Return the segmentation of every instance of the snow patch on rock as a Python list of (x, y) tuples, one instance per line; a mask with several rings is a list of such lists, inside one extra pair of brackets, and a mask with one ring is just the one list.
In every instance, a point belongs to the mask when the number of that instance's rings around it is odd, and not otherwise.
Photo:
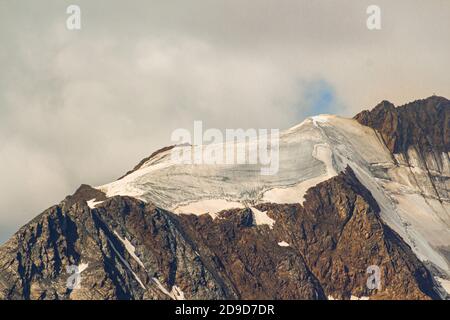
[(165, 288), (157, 278), (152, 278), (152, 279), (155, 283), (160, 291), (169, 297), (173, 300), (186, 300), (183, 292), (179, 287), (175, 286), (173, 286), (170, 292)]
[(89, 207), (89, 208), (93, 209), (98, 205), (104, 202), (105, 201), (94, 201), (97, 199), (93, 198), (95, 199), (92, 199), (86, 202)]
[(81, 273), (87, 269), (89, 265), (88, 263), (81, 263), (78, 267), (78, 273)]
[(270, 229), (272, 229), (275, 222), (275, 220), (271, 219), (267, 214), (267, 212), (264, 212), (257, 209), (253, 207), (251, 207), (251, 210), (253, 214), (254, 220), (256, 225), (268, 225)]
[(138, 276), (132, 269), (130, 265), (119, 252), (116, 248), (113, 243), (109, 238), (108, 241), (110, 243), (111, 247), (121, 261), (127, 268), (132, 274), (141, 287), (145, 290), (146, 290), (146, 288), (143, 283)]
[(369, 300), (369, 297), (365, 296), (358, 297), (353, 295), (352, 294), (350, 300)]
[(123, 239), (115, 230), (114, 233), (124, 245), (126, 249), (131, 256), (141, 267), (145, 269), (144, 265), (140, 259), (135, 253), (135, 248), (127, 238)]

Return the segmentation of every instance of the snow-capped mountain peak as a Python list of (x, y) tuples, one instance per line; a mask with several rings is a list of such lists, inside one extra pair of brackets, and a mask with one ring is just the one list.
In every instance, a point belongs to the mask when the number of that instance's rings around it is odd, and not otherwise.
[[(449, 291), (450, 265), (450, 160), (450, 102), (443, 98), (432, 97), (399, 107), (385, 101), (371, 111), (363, 111), (352, 119), (331, 115), (314, 116), (281, 133), (277, 142), (277, 174), (263, 175), (259, 163), (181, 163), (173, 160), (172, 154), (181, 150), (205, 150), (199, 146), (171, 146), (155, 152), (118, 180), (95, 188), (83, 185), (59, 204), (48, 209), (17, 232), (0, 250), (0, 299), (237, 299), (352, 299), (356, 298), (407, 299), (445, 298)], [(82, 287), (78, 290), (68, 289), (67, 282), (72, 269), (82, 270)], [(367, 269), (375, 267), (381, 272), (380, 287), (367, 287)], [(212, 150), (225, 149), (225, 145), (215, 144)], [(238, 149), (240, 141), (231, 146)]]

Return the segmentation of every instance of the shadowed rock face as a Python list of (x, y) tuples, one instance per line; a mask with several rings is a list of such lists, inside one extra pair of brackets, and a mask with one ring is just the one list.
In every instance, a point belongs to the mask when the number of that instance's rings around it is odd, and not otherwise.
[[(288, 237), (293, 246), (305, 259), (307, 265), (320, 282), (327, 295), (336, 298), (344, 298), (369, 296), (373, 299), (422, 299), (436, 296), (433, 292), (432, 278), (427, 270), (398, 235), (382, 222), (379, 216), (379, 207), (370, 193), (357, 179), (350, 168), (345, 172), (310, 189), (307, 193), (303, 206), (283, 206), (268, 204), (260, 208), (275, 216), (280, 237)], [(381, 290), (369, 290), (366, 285), (367, 279), (367, 266), (377, 265), (381, 272)]]
[(450, 202), (450, 174), (449, 167), (450, 159), (449, 155), (450, 149), (450, 101), (443, 97), (433, 96), (426, 99), (415, 101), (402, 106), (398, 107), (387, 101), (382, 102), (370, 111), (363, 111), (353, 118), (362, 124), (373, 128), (390, 151), (397, 166), (403, 166), (422, 170), (410, 170), (415, 180), (415, 184), (421, 191), (422, 195), (438, 199), (441, 202)]
[[(347, 171), (310, 189), (303, 205), (262, 204), (256, 207), (275, 221), (274, 226), (256, 224), (254, 209), (240, 209), (222, 211), (214, 221), (209, 215), (176, 215), (133, 198), (116, 196), (90, 208), (85, 201), (104, 197), (85, 186), (74, 195), (46, 211), (18, 231), (13, 238), (0, 248), (0, 299), (160, 299), (179, 298), (196, 299), (324, 299), (328, 296), (339, 298), (362, 297), (401, 299), (434, 298), (433, 281), (429, 273), (404, 242), (380, 220), (378, 206), (368, 190), (361, 185), (351, 170)], [(70, 265), (84, 265), (85, 269), (81, 273), (81, 288), (75, 290), (67, 289), (67, 281), (70, 275), (65, 268)], [(366, 285), (367, 277), (366, 270), (369, 265), (379, 265), (381, 272), (381, 290), (369, 290)]]
[(426, 99), (418, 100), (396, 108), (393, 104), (387, 101), (383, 101), (371, 111), (363, 111), (354, 117), (359, 122), (364, 125), (374, 128), (380, 133), (386, 145), (392, 153), (406, 153), (410, 147), (415, 147), (423, 153), (433, 152), (438, 153), (450, 152), (450, 101), (445, 98), (436, 96), (433, 96)]
[[(5, 299), (166, 299), (170, 297), (159, 289), (154, 279), (158, 279), (170, 288), (174, 281), (173, 274), (184, 275), (199, 287), (192, 286), (192, 298), (213, 299), (225, 298), (226, 296), (214, 277), (197, 257), (191, 243), (180, 233), (172, 216), (168, 213), (134, 199), (125, 197), (115, 197), (107, 200), (97, 209), (90, 209), (85, 202), (93, 195), (83, 187), (82, 193), (69, 197), (58, 205), (47, 210), (24, 227), (8, 242), (0, 248), (0, 298)], [(81, 290), (67, 290), (67, 281), (70, 275), (66, 270), (66, 266), (87, 264), (87, 268), (81, 273)], [(143, 257), (145, 268), (127, 249), (124, 243), (125, 238), (135, 244), (135, 254)], [(82, 194), (89, 194), (84, 200)], [(176, 259), (185, 259), (188, 263)]]

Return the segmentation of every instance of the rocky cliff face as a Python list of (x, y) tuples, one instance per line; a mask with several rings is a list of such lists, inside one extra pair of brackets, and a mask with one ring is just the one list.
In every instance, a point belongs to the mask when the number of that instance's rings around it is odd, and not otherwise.
[[(73, 195), (43, 213), (24, 227), (0, 249), (0, 299), (299, 299), (314, 299), (363, 297), (397, 299), (424, 299), (435, 298), (432, 276), (401, 238), (380, 220), (378, 206), (368, 190), (358, 181), (351, 169), (347, 171), (310, 189), (303, 205), (262, 204), (251, 208), (222, 211), (215, 220), (211, 216), (177, 215), (132, 198), (118, 196), (107, 199), (95, 189), (83, 186)], [(381, 290), (369, 289), (366, 284), (368, 276), (366, 272), (370, 265), (377, 265), (381, 271)], [(66, 268), (71, 265), (82, 266), (80, 289), (71, 289), (66, 285), (71, 274)], [(86, 204), (91, 198), (102, 202)]]
[(374, 128), (380, 133), (382, 138), (391, 152), (396, 154), (405, 153), (411, 148), (417, 148), (423, 154), (431, 152), (439, 154), (450, 151), (450, 101), (445, 98), (436, 96), (433, 96), (426, 99), (415, 101), (399, 107), (396, 107), (388, 101), (383, 101), (370, 111), (363, 111), (354, 117), (359, 122), (364, 125)]
[(416, 167), (424, 170), (426, 174), (417, 176), (418, 183), (424, 184), (422, 192), (436, 197), (441, 201), (450, 199), (450, 177), (449, 165), (450, 159), (449, 155), (450, 149), (450, 101), (443, 97), (433, 96), (426, 99), (415, 101), (402, 106), (398, 107), (387, 101), (383, 101), (371, 111), (363, 111), (354, 117), (357, 121), (374, 129), (391, 152), (397, 164), (409, 167)]

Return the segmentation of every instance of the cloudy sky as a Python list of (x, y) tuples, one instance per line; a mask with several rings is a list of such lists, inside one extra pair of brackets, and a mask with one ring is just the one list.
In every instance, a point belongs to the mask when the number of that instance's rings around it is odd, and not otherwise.
[[(51, 205), (57, 203), (83, 183), (99, 185), (117, 178), (156, 149), (169, 144), (172, 131), (177, 128), (192, 129), (194, 120), (204, 120), (204, 127), (227, 128), (289, 128), (311, 114), (332, 113), (350, 116), (363, 109), (371, 108), (384, 98), (398, 105), (435, 94), (450, 97), (450, 36), (450, 0), (413, 1), (239, 0), (122, 1), (0, 0), (0, 178), (0, 242), (5, 240), (20, 226)], [(66, 9), (71, 3), (81, 6), (82, 30), (69, 32), (66, 27)], [(382, 30), (371, 31), (366, 28), (366, 9), (371, 3), (381, 7)]]

